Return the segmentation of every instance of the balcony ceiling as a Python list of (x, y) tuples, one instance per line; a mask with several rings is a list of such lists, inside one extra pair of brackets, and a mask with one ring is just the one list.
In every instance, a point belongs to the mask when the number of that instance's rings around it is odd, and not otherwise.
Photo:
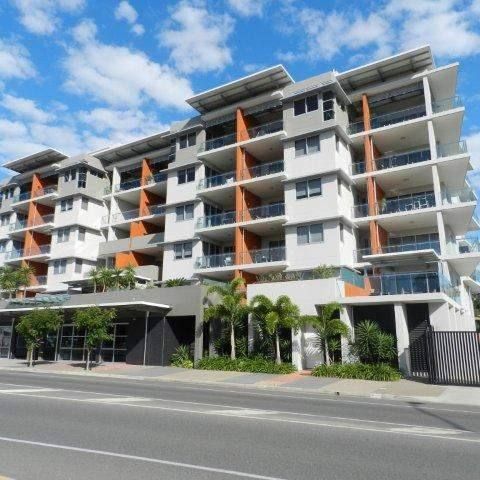
[(53, 149), (47, 149), (31, 155), (15, 160), (4, 163), (2, 166), (19, 173), (24, 173), (30, 171), (36, 170), (60, 161), (67, 158), (65, 154)]

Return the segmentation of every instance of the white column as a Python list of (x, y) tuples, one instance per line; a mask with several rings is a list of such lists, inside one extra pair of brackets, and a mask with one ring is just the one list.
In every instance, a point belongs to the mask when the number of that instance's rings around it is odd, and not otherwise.
[[(340, 320), (347, 325), (350, 331), (350, 337), (352, 341), (354, 338), (353, 310), (351, 306), (346, 306), (341, 310), (340, 315)], [(341, 347), (342, 363), (348, 363), (352, 360), (351, 358), (350, 351), (349, 338), (342, 337), (341, 342)]]
[(253, 353), (254, 350), (255, 332), (252, 315), (250, 314), (248, 317), (247, 331), (248, 339), (248, 352), (249, 354)]
[(302, 339), (304, 334), (300, 328), (296, 334), (292, 329), (292, 364), (299, 370), (303, 370), (303, 343)]
[(408, 331), (406, 305), (399, 303), (395, 303), (394, 305), (395, 323), (397, 342), (398, 362), (399, 368), (403, 373), (408, 375), (411, 373), (409, 351), (409, 333)]
[(424, 93), (426, 108), (426, 112), (428, 116), (432, 115), (433, 111), (432, 106), (432, 100), (431, 91), (430, 89), (428, 77), (424, 76), (423, 79), (423, 83)]
[(433, 165), (432, 168), (432, 175), (434, 191), (435, 199), (436, 206), (439, 207), (442, 205), (442, 188), (440, 179), (437, 165)]
[(445, 225), (442, 212), (437, 212), (436, 216), (437, 222), (437, 226), (439, 237), (441, 255), (447, 255), (447, 241), (446, 234)]

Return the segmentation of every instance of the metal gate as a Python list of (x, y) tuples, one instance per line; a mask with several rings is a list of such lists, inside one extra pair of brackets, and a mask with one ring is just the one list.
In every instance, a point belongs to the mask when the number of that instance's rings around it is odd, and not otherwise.
[(459, 385), (467, 386), (480, 385), (480, 334), (472, 331), (434, 331), (432, 327), (428, 326), (423, 331), (411, 332), (411, 337), (410, 353), (412, 376), (427, 378), (432, 384)]

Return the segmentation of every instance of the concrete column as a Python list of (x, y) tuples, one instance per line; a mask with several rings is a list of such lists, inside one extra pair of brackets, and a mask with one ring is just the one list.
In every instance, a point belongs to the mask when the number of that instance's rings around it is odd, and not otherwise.
[(394, 305), (395, 323), (397, 342), (398, 360), (399, 368), (404, 374), (409, 375), (411, 374), (409, 351), (409, 336), (407, 320), (406, 304), (396, 303)]
[(431, 154), (431, 159), (434, 160), (438, 158), (435, 130), (434, 129), (433, 123), (430, 119), (427, 123), (427, 129), (429, 142), (429, 146)]
[(248, 354), (252, 354), (254, 350), (255, 334), (254, 321), (251, 314), (248, 316), (247, 333), (247, 342)]
[(424, 76), (426, 77), (423, 77), (423, 83), (424, 93), (426, 108), (426, 112), (428, 116), (432, 115), (433, 111), (432, 106), (432, 99), (430, 87), (428, 77)]
[(442, 212), (437, 212), (436, 217), (437, 215), (437, 226), (439, 237), (439, 241), (440, 245), (441, 255), (447, 255), (447, 240), (446, 236), (445, 225)]
[(299, 370), (303, 370), (303, 359), (304, 355), (303, 348), (303, 333), (301, 329), (296, 333), (292, 329), (292, 364)]
[(438, 207), (442, 205), (442, 189), (437, 165), (433, 165), (432, 168), (432, 174), (434, 191), (435, 199), (436, 206)]
[(434, 329), (438, 331), (442, 331), (449, 330), (449, 306), (447, 302), (440, 303), (428, 303), (429, 310), (430, 324)]
[(200, 360), (203, 356), (203, 339), (204, 317), (203, 319), (204, 313), (204, 307), (202, 301), (195, 317), (195, 331), (194, 354), (194, 361)]
[(342, 337), (341, 342), (341, 347), (342, 363), (348, 363), (352, 361), (350, 349), (349, 340), (354, 338), (353, 310), (351, 306), (346, 306), (341, 310), (340, 315), (340, 320), (347, 325), (350, 331), (350, 339), (349, 338)]

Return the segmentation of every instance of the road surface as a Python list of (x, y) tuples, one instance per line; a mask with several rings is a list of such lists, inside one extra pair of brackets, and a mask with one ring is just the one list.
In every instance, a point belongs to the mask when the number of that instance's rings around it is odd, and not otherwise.
[(432, 404), (410, 404), (394, 401), (253, 390), (227, 387), (148, 381), (141, 381), (0, 371), (0, 475), (18, 480), (113, 479), (117, 480), (252, 479), (274, 480), (425, 479), (446, 480), (479, 478), (480, 436), (480, 409)]

